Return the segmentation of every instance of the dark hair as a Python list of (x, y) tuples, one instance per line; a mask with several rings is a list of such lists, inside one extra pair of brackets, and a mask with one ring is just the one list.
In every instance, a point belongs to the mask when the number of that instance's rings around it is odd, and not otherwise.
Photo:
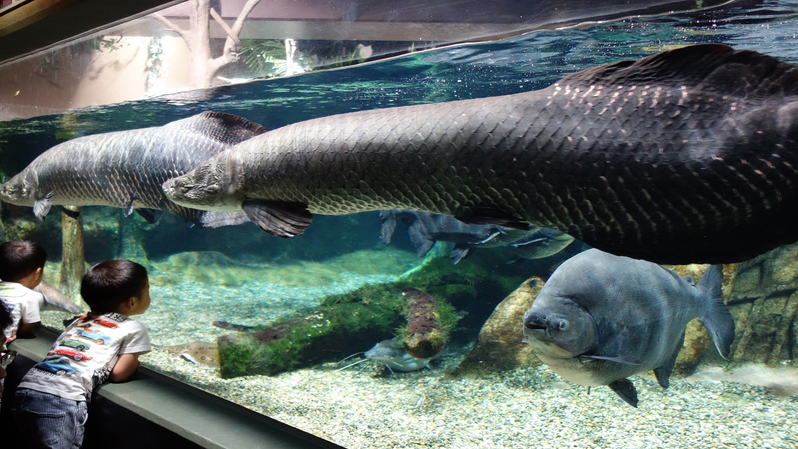
[(47, 257), (46, 251), (37, 243), (25, 240), (18, 241), (13, 241), (5, 242), (0, 245), (0, 280), (4, 281), (15, 282), (27, 276), (39, 268), (44, 268)]
[(146, 268), (139, 264), (128, 260), (121, 259), (117, 260), (106, 260), (94, 266), (83, 276), (80, 293), (84, 300), (90, 307), (93, 313), (105, 313), (115, 311), (123, 301), (131, 297), (138, 295), (145, 286), (148, 279)]

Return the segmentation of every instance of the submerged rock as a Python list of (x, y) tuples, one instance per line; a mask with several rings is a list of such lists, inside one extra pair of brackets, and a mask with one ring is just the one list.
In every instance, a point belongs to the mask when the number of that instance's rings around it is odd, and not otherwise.
[(738, 331), (732, 349), (732, 360), (734, 364), (742, 364), (748, 362), (756, 362), (771, 365), (793, 363), (798, 346), (798, 331), (795, 324), (798, 310), (798, 243), (778, 248), (748, 261), (739, 264), (733, 291), (729, 300), (729, 306), (737, 324)]
[(490, 373), (511, 369), (521, 366), (535, 366), (541, 363), (534, 354), (530, 346), (522, 342), (522, 319), (525, 312), (529, 308), (544, 284), (543, 280), (537, 277), (529, 279), (511, 293), (499, 304), (483, 326), (480, 332), (475, 346), (451, 374), (455, 376)]

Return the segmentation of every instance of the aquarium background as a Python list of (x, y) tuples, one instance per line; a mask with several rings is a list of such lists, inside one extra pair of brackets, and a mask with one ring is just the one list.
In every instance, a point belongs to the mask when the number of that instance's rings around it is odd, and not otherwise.
[[(515, 286), (532, 276), (545, 278), (562, 259), (584, 248), (577, 243), (553, 258), (512, 265), (502, 249), (482, 250), (456, 267), (448, 264), (448, 249), (444, 244), (420, 260), (401, 228), (389, 247), (380, 243), (381, 224), (377, 212), (338, 217), (317, 217), (304, 235), (286, 241), (266, 234), (252, 224), (214, 229), (188, 228), (181, 218), (166, 214), (154, 225), (111, 208), (85, 207), (84, 211), (85, 261), (90, 265), (108, 258), (131, 258), (147, 265), (151, 275), (153, 306), (138, 319), (148, 326), (155, 351), (142, 358), (142, 364), (347, 447), (355, 448), (402, 447), (796, 447), (798, 440), (792, 354), (732, 378), (714, 365), (703, 365), (690, 377), (673, 377), (670, 390), (662, 390), (651, 375), (634, 377), (641, 397), (640, 410), (629, 409), (607, 388), (586, 389), (565, 383), (543, 366), (515, 366), (456, 377), (451, 374), (475, 343), (478, 332), (494, 308)], [(353, 111), (517, 93), (543, 88), (573, 72), (622, 59), (635, 59), (677, 46), (701, 43), (720, 43), (761, 52), (798, 65), (798, 3), (787, 1), (745, 1), (706, 11), (630, 19), (530, 34), (501, 41), (455, 46), (338, 69), (187, 92), (0, 123), (0, 168), (4, 182), (51, 146), (77, 136), (161, 125), (209, 110), (238, 115), (272, 129), (303, 120)], [(213, 364), (191, 363), (180, 354), (207, 354), (198, 349), (236, 331), (212, 325), (215, 320), (247, 326), (268, 326), (318, 309), (325, 298), (367, 286), (400, 281), (428, 269), (445, 284), (463, 286), (453, 303), (460, 319), (442, 359), (430, 368), (408, 373), (389, 373), (379, 365), (366, 363), (342, 370), (344, 357), (366, 350), (397, 331), (393, 326), (345, 341), (314, 364), (274, 375), (251, 375), (224, 379)], [(44, 244), (51, 256), (44, 278), (57, 286), (61, 255), (61, 216), (53, 210), (44, 222), (38, 222), (26, 208), (3, 205), (4, 238), (31, 238)], [(67, 313), (45, 312), (45, 323), (60, 330)], [(500, 286), (495, 277), (513, 281)], [(787, 319), (780, 326), (795, 326)]]

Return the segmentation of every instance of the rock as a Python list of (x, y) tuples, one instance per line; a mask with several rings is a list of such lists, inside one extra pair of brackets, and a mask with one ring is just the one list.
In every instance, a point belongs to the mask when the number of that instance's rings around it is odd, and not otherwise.
[(737, 325), (735, 341), (732, 346), (731, 359), (735, 366), (750, 362), (764, 363), (771, 366), (791, 363), (798, 348), (798, 332), (795, 325), (796, 315), (798, 311), (798, 243), (778, 248), (748, 261), (739, 264), (733, 290), (728, 303)]
[(521, 366), (535, 366), (541, 363), (528, 345), (522, 342), (523, 337), (521, 328), (523, 315), (530, 306), (544, 284), (543, 280), (537, 277), (532, 277), (507, 296), (495, 309), (483, 326), (474, 347), (455, 370), (451, 374), (455, 376), (470, 375), (479, 375), (511, 369)]

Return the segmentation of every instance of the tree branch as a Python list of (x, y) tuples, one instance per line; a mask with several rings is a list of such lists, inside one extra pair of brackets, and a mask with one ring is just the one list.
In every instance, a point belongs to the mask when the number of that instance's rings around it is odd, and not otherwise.
[(237, 49), (240, 48), (241, 43), (239, 37), (240, 32), (243, 26), (243, 22), (252, 10), (261, 0), (248, 0), (231, 28), (227, 26), (217, 12), (211, 7), (210, 14), (222, 27), (228, 35), (222, 55), (209, 61), (209, 69), (211, 74), (215, 75), (216, 72), (229, 63), (238, 59)]
[(191, 38), (187, 31), (179, 27), (175, 24), (159, 13), (155, 13), (151, 15), (158, 20), (166, 26), (170, 30), (176, 33), (181, 36), (188, 46), (191, 47)]
[(233, 32), (233, 31), (216, 11), (214, 8), (210, 8), (210, 14), (215, 21), (221, 26), (228, 36), (230, 38), (234, 41), (237, 46), (242, 45), (237, 34)]

